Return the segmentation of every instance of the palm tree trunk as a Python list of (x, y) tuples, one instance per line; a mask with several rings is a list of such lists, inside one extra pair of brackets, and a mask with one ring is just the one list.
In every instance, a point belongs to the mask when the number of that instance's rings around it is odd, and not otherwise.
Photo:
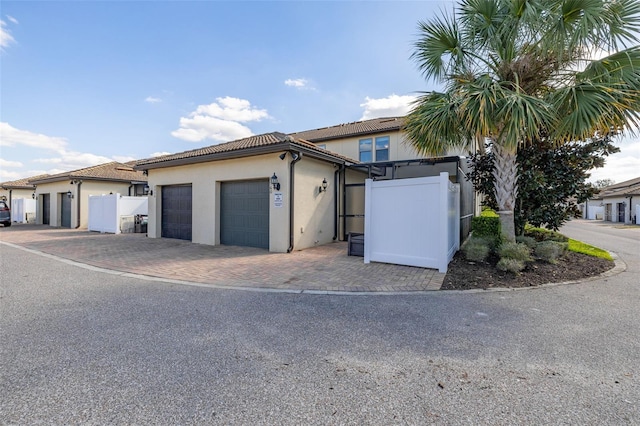
[(500, 218), (502, 236), (507, 241), (515, 241), (514, 207), (517, 194), (517, 174), (516, 151), (503, 147), (496, 143), (493, 144), (494, 164), (495, 194), (499, 209), (498, 214)]

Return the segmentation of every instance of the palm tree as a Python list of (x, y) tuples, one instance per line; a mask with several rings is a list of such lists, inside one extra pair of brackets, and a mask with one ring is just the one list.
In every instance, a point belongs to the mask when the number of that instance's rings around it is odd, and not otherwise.
[(425, 77), (445, 83), (445, 91), (424, 93), (416, 100), (404, 126), (410, 144), (425, 155), (443, 155), (450, 148), (491, 140), (495, 159), (495, 191), (504, 238), (515, 240), (513, 213), (517, 190), (516, 152), (518, 147), (535, 141), (541, 132), (551, 135), (556, 143), (584, 140), (594, 136), (638, 127), (640, 115), (640, 49), (637, 32), (640, 28), (640, 2), (636, 0), (460, 0), (452, 14), (444, 14), (429, 21), (419, 23), (420, 34), (412, 57)]

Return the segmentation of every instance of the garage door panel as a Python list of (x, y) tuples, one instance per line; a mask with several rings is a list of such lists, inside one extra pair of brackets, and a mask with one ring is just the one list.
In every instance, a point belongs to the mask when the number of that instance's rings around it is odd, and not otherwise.
[(220, 228), (222, 244), (257, 247), (269, 249), (269, 180), (255, 180), (253, 181), (225, 182), (221, 183), (221, 219)]
[(166, 186), (162, 188), (162, 238), (173, 238), (187, 240), (191, 241), (192, 237), (192, 189), (191, 185), (184, 185), (180, 186)]

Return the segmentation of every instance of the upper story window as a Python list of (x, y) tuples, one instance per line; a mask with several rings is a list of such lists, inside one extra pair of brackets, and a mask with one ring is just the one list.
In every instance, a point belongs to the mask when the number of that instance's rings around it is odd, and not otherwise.
[(316, 145), (318, 148), (327, 149), (326, 146), (326, 144), (318, 144)]
[(359, 142), (359, 162), (373, 162), (372, 149), (372, 141), (371, 137), (366, 139), (361, 139)]
[(359, 139), (359, 161), (364, 162), (389, 161), (389, 146), (390, 140), (389, 136), (375, 137), (375, 146), (373, 138)]
[(375, 145), (376, 145), (375, 149), (376, 149), (375, 161), (389, 161), (389, 143), (390, 139), (389, 136), (384, 136), (382, 137), (377, 137)]

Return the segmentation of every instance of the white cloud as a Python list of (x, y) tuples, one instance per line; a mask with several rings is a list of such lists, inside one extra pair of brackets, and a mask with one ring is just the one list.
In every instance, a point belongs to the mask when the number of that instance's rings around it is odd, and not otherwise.
[[(8, 123), (4, 122), (0, 122), (0, 146), (4, 148), (20, 146), (27, 146), (35, 149), (32, 157), (36, 157), (32, 162), (45, 165), (50, 165), (51, 169), (44, 171), (51, 174), (74, 170), (105, 163), (113, 161), (130, 161), (135, 159), (131, 157), (119, 156), (111, 158), (90, 153), (84, 153), (68, 149), (68, 143), (66, 138), (58, 137), (54, 137), (15, 128)], [(0, 164), (4, 170), (5, 165)]]
[(194, 112), (190, 113), (188, 117), (180, 117), (180, 128), (170, 133), (177, 138), (192, 142), (198, 142), (206, 139), (210, 139), (219, 142), (224, 142), (239, 139), (253, 135), (252, 131), (246, 126), (240, 123), (259, 121), (270, 118), (266, 110), (252, 107), (249, 101), (232, 97), (216, 98), (216, 102), (206, 105), (199, 105)]
[(150, 96), (148, 96), (145, 100), (145, 102), (150, 103), (158, 103), (162, 102), (162, 99)]
[(385, 98), (381, 98), (377, 99), (366, 97), (364, 103), (359, 105), (365, 109), (360, 120), (366, 120), (375, 118), (397, 116), (403, 116), (409, 113), (411, 108), (411, 104), (416, 98), (415, 96), (409, 95), (400, 96), (393, 94)]
[(2, 50), (7, 47), (11, 44), (15, 42), (15, 40), (8, 29), (5, 28), (6, 24), (4, 20), (0, 20), (0, 50)]
[(150, 155), (151, 158), (155, 157), (158, 157), (171, 154), (170, 152), (155, 152), (151, 154)]
[(594, 182), (601, 179), (611, 179), (617, 183), (623, 182), (631, 179), (640, 177), (640, 139), (634, 139), (636, 140), (624, 141), (615, 144), (622, 150), (620, 152), (606, 157), (604, 168), (592, 169), (589, 181)]
[(18, 25), (19, 23), (17, 19), (12, 16), (8, 15), (6, 15), (7, 19), (13, 23), (14, 24)]
[(299, 78), (301, 79), (289, 79), (285, 80), (284, 84), (291, 87), (299, 88), (303, 88), (308, 85), (308, 80), (303, 78)]
[(5, 147), (9, 147), (18, 145), (22, 145), (56, 151), (63, 150), (67, 144), (67, 140), (65, 138), (48, 136), (14, 128), (6, 122), (0, 122), (0, 146)]
[(21, 162), (15, 161), (6, 160), (2, 158), (0, 158), (0, 167), (3, 168), (16, 168), (23, 167), (23, 165)]

